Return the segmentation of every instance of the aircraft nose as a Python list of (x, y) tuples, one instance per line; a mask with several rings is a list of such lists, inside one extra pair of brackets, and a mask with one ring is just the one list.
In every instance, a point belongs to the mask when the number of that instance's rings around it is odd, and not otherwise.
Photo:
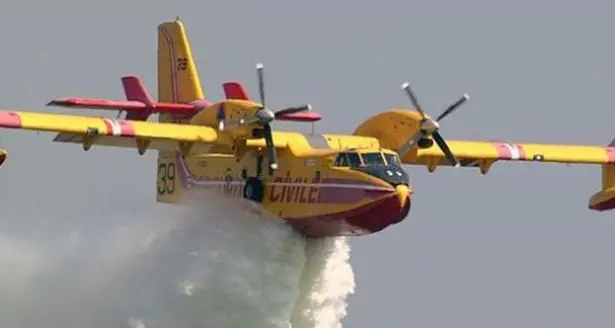
[(394, 223), (398, 223), (405, 219), (409, 212), (411, 203), (411, 191), (407, 185), (396, 185), (396, 193), (399, 204), (401, 211), (398, 220)]
[(402, 208), (406, 205), (406, 202), (409, 202), (409, 196), (410, 194), (408, 186), (404, 185), (397, 185), (396, 188), (396, 193), (399, 201)]
[(390, 165), (386, 166), (382, 165), (372, 165), (356, 169), (373, 176), (382, 180), (394, 186), (402, 184), (409, 185), (410, 182), (408, 174), (401, 167), (394, 165)]

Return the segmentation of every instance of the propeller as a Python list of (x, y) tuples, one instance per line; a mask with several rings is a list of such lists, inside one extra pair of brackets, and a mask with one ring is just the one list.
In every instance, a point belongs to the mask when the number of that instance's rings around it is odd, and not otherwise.
[(266, 106), (264, 74), (264, 65), (260, 63), (256, 65), (259, 90), (260, 102), (259, 108), (253, 116), (231, 120), (225, 123), (221, 122), (219, 126), (220, 130), (230, 127), (234, 127), (253, 124), (258, 124), (262, 126), (262, 136), (264, 137), (269, 160), (270, 176), (278, 167), (276, 150), (274, 145), (270, 123), (282, 116), (299, 112), (311, 110), (311, 105), (307, 104), (298, 106), (294, 106), (282, 109), (275, 112), (270, 109)]
[(443, 111), (435, 120), (427, 116), (420, 105), (409, 83), (405, 82), (401, 87), (410, 99), (414, 107), (420, 114), (422, 118), (420, 122), (420, 127), (417, 133), (409, 138), (397, 151), (398, 155), (402, 158), (422, 139), (431, 136), (445, 155), (450, 164), (458, 168), (460, 165), (456, 158), (439, 132), (440, 125), (439, 122), (452, 113), (469, 99), (468, 94), (465, 94)]

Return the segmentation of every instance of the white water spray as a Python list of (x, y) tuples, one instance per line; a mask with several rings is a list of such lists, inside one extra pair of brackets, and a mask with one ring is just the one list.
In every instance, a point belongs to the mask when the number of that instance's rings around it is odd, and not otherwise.
[[(0, 236), (0, 325), (4, 327), (136, 327), (144, 328), (171, 327), (288, 327), (292, 321), (292, 328), (336, 328), (346, 312), (346, 297), (354, 288), (352, 271), (348, 263), (348, 246), (345, 239), (306, 240), (286, 225), (257, 217), (227, 202), (215, 200), (200, 208), (156, 205), (141, 215), (113, 220), (95, 215), (66, 223), (60, 219), (62, 213), (56, 213), (54, 223), (33, 234), (27, 232)], [(0, 228), (11, 225), (12, 219), (0, 221)], [(119, 218), (123, 213), (118, 212), (113, 214)]]
[(293, 328), (342, 328), (341, 320), (346, 316), (346, 299), (348, 295), (354, 292), (355, 285), (353, 272), (349, 262), (350, 248), (345, 237), (316, 239), (308, 239), (305, 246), (306, 259), (300, 285), (300, 292), (292, 316)]

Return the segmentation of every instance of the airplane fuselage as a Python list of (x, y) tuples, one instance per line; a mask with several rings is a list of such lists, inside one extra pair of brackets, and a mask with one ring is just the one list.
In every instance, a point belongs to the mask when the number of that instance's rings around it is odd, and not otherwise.
[[(167, 203), (184, 203), (196, 200), (204, 201), (212, 192), (230, 198), (255, 200), (265, 212), (286, 222), (311, 237), (340, 236), (353, 236), (374, 233), (403, 220), (409, 213), (411, 193), (408, 175), (398, 163), (388, 163), (393, 157), (378, 150), (333, 152), (327, 155), (318, 154), (296, 157), (288, 152), (280, 152), (278, 169), (270, 176), (266, 164), (266, 158), (257, 153), (247, 153), (240, 159), (229, 153), (214, 153), (194, 154), (185, 157), (176, 152), (161, 153), (158, 164), (157, 201)], [(373, 161), (368, 163), (361, 161), (362, 157)], [(262, 183), (260, 191), (257, 177)]]

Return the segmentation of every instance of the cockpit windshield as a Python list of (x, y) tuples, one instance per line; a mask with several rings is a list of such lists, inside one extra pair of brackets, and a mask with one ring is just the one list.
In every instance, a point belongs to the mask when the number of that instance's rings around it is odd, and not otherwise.
[(361, 166), (362, 165), (361, 160), (358, 154), (353, 152), (349, 152), (347, 153), (339, 153), (336, 159), (335, 166), (346, 167), (357, 168)]
[(373, 153), (365, 153), (361, 154), (361, 156), (363, 160), (364, 165), (368, 166), (379, 165), (385, 165), (384, 158), (383, 158), (381, 153), (379, 152), (375, 152)]
[(397, 154), (391, 153), (383, 153), (379, 152), (363, 153), (360, 154), (355, 152), (342, 152), (337, 155), (335, 166), (342, 167), (358, 168), (364, 166), (377, 166), (394, 165), (401, 166), (401, 162)]
[(401, 163), (399, 158), (396, 154), (392, 154), (386, 153), (384, 155), (386, 159), (388, 165), (396, 165), (401, 166)]

